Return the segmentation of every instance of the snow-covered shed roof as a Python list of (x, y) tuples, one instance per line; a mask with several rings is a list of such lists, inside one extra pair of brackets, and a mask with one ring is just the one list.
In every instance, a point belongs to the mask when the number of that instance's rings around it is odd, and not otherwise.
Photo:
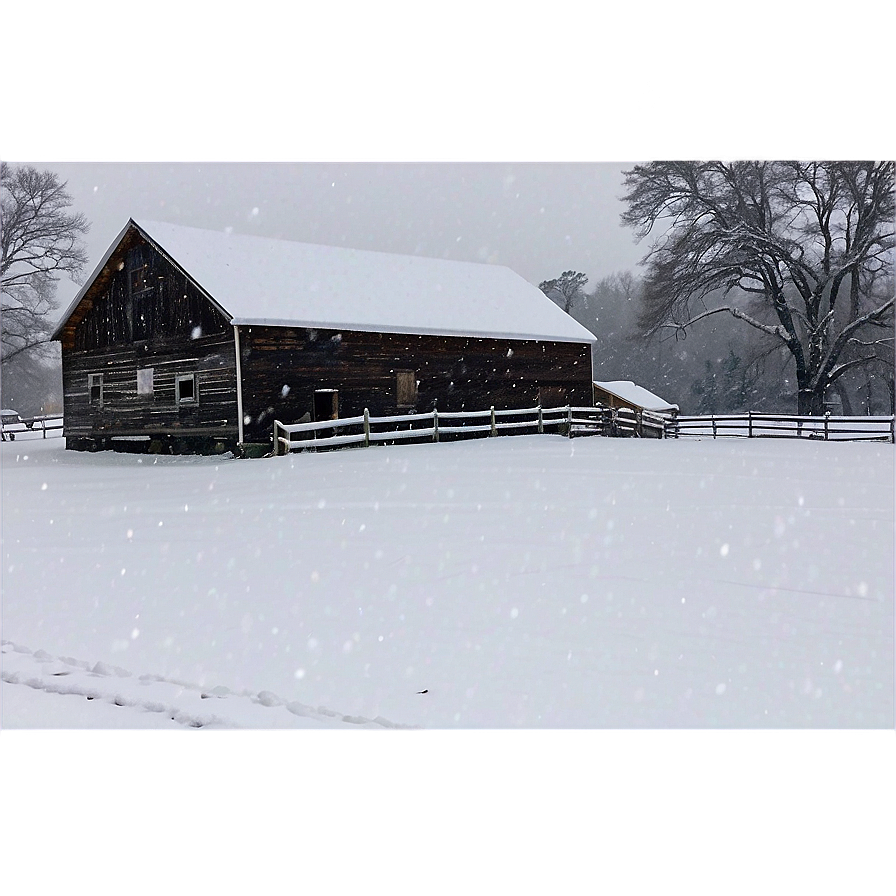
[(675, 404), (670, 404), (648, 390), (630, 381), (613, 381), (603, 382), (595, 381), (596, 386), (624, 401), (650, 411), (661, 412), (679, 411), (679, 406)]
[(230, 317), (234, 325), (271, 325), (353, 329), (364, 331), (453, 335), (593, 343), (596, 337), (566, 314), (537, 288), (507, 267), (319, 245), (194, 228), (153, 221), (130, 221), (61, 320), (57, 334), (130, 226), (134, 223), (145, 237), (185, 271)]

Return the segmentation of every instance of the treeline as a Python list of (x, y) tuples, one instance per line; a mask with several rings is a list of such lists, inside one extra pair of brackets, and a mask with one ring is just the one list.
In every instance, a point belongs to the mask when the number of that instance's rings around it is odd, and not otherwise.
[[(782, 378), (795, 383), (796, 411), (802, 415), (819, 415), (839, 404), (844, 413), (876, 410), (875, 386), (885, 383), (892, 408), (896, 246), (896, 164), (892, 161), (782, 160), (684, 161), (642, 163), (625, 172), (622, 225), (632, 228), (636, 240), (652, 239), (646, 253), (638, 319), (639, 331), (646, 334), (697, 332), (710, 318), (729, 317), (748, 329), (759, 342), (745, 344), (746, 350), (763, 358), (788, 356)], [(745, 357), (736, 351), (729, 361), (731, 385), (738, 386), (735, 359)], [(766, 379), (759, 375), (752, 388), (761, 392)], [(715, 358), (719, 358), (723, 340), (717, 340)], [(718, 371), (710, 383), (718, 391)], [(749, 370), (745, 383), (755, 378)]]
[[(727, 314), (714, 314), (683, 332), (667, 331), (649, 338), (639, 330), (643, 282), (629, 272), (614, 273), (590, 285), (586, 276), (577, 272), (565, 272), (558, 279), (541, 283), (543, 291), (598, 338), (593, 351), (594, 379), (600, 381), (631, 380), (679, 406), (684, 414), (736, 413), (740, 412), (791, 413), (797, 412), (796, 383), (792, 357), (778, 345)], [(860, 367), (843, 375), (831, 388), (827, 401), (833, 414), (894, 414), (893, 367), (882, 357), (880, 364)], [(713, 306), (709, 296), (706, 307)]]

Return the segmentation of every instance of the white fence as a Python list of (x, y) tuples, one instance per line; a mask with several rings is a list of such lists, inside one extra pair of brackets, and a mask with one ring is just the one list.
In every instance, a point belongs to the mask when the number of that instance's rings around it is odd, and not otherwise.
[(717, 415), (680, 417), (666, 422), (666, 438), (696, 437), (701, 438), (737, 437), (742, 438), (805, 438), (830, 441), (861, 441), (866, 440), (894, 442), (894, 416), (888, 416), (808, 416), (747, 413), (736, 415)]
[(2, 425), (0, 432), (3, 441), (19, 439), (35, 439), (39, 432), (44, 440), (49, 437), (63, 436), (63, 418), (60, 414), (50, 416), (41, 416), (26, 420), (21, 423)]
[(285, 454), (293, 450), (315, 450), (411, 440), (433, 442), (524, 433), (558, 433), (570, 437), (584, 435), (627, 435), (662, 438), (664, 434), (664, 419), (656, 415), (601, 407), (572, 407), (544, 408), (537, 406), (529, 409), (518, 409), (444, 412), (436, 410), (426, 413), (371, 417), (366, 409), (361, 416), (310, 423), (288, 424), (274, 420), (274, 455)]

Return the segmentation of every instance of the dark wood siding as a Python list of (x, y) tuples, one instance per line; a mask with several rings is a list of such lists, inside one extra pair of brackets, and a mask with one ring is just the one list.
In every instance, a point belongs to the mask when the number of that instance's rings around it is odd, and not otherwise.
[(222, 335), (231, 333), (229, 322), (185, 275), (138, 235), (129, 239), (130, 247), (116, 254), (107, 264), (104, 273), (81, 303), (79, 320), (63, 340), (63, 347), (76, 351), (89, 351), (140, 342), (189, 342), (200, 336)]
[[(237, 437), (235, 350), (232, 335), (192, 340), (187, 351), (182, 343), (112, 347), (101, 350), (68, 354), (63, 369), (65, 435), (71, 438), (149, 435), (200, 436), (235, 442)], [(175, 376), (192, 373), (196, 375), (198, 399), (195, 403), (178, 405), (175, 398)], [(89, 374), (103, 374), (103, 406), (89, 404), (88, 379)], [(151, 395), (139, 395), (137, 389), (137, 371), (149, 368), (153, 369), (153, 390)]]
[[(354, 331), (252, 326), (240, 328), (244, 419), (248, 418), (243, 435), (246, 442), (269, 442), (274, 418), (293, 423), (313, 411), (315, 389), (338, 389), (340, 418), (360, 415), (366, 407), (373, 415), (427, 411), (435, 407), (444, 411), (535, 407), (542, 389), (578, 405), (592, 406), (591, 354), (589, 344), (464, 337), (387, 334)], [(415, 370), (418, 384), (414, 408), (398, 403), (398, 371)]]
[[(132, 229), (113, 254), (71, 318), (62, 336), (65, 435), (71, 439), (145, 435), (197, 436), (237, 442), (236, 360), (233, 332), (228, 320), (188, 278)], [(195, 374), (199, 400), (189, 404), (178, 404), (174, 392), (177, 375)], [(91, 404), (88, 383), (90, 374), (103, 375), (103, 405)], [(151, 394), (138, 394), (138, 370), (153, 369)]]

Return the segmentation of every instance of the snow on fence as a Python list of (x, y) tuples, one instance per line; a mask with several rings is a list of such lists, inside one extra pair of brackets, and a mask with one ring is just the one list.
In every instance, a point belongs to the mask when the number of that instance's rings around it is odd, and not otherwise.
[(856, 441), (868, 440), (894, 442), (894, 416), (833, 416), (828, 413), (822, 416), (778, 415), (750, 413), (731, 415), (688, 416), (667, 420), (664, 434), (668, 438), (694, 437), (787, 438), (806, 438), (819, 440)]
[(60, 414), (59, 415), (41, 416), (25, 420), (21, 423), (9, 425), (2, 425), (0, 432), (4, 441), (8, 439), (13, 442), (17, 436), (21, 438), (34, 438), (34, 433), (41, 432), (43, 440), (47, 438), (49, 432), (51, 437), (62, 436), (63, 418)]
[(643, 410), (634, 410), (624, 407), (610, 410), (611, 418), (608, 431), (604, 434), (614, 436), (631, 436), (653, 438), (665, 438), (665, 425), (668, 419), (666, 415)]
[(600, 434), (663, 437), (663, 419), (655, 415), (599, 407), (572, 407), (544, 408), (538, 407), (519, 409), (445, 412), (436, 410), (431, 412), (380, 417), (371, 417), (366, 409), (361, 416), (311, 423), (289, 424), (274, 420), (274, 455), (286, 454), (293, 450), (313, 450), (409, 440), (438, 441), (523, 433), (559, 433), (567, 436)]

